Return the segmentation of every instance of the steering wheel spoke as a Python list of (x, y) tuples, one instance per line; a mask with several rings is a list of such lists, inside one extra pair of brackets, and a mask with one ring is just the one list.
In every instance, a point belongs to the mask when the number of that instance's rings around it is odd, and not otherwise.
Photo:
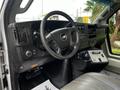
[(54, 40), (51, 33), (50, 33), (47, 35), (46, 35), (45, 39), (46, 37), (46, 42), (48, 43), (53, 40)]
[(62, 56), (62, 51), (60, 47), (58, 47), (57, 54), (61, 56)]
[(76, 38), (77, 37), (73, 37), (76, 36), (76, 32), (75, 28), (71, 28), (69, 31), (70, 43), (71, 48), (72, 47), (75, 46), (76, 40), (75, 42)]

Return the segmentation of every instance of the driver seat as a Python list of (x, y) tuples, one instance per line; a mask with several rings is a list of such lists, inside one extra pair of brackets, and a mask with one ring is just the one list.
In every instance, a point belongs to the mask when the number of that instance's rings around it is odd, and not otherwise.
[(114, 78), (110, 76), (104, 75), (106, 74), (94, 73), (88, 73), (86, 74), (85, 74), (79, 77), (68, 84), (61, 89), (62, 90), (120, 90), (120, 79)]

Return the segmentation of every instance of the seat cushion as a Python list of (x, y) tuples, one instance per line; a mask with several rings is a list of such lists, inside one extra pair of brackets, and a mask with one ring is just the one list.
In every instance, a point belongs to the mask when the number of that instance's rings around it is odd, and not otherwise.
[(89, 73), (85, 74), (79, 77), (68, 84), (61, 89), (62, 90), (120, 90), (120, 80), (106, 75), (98, 73)]

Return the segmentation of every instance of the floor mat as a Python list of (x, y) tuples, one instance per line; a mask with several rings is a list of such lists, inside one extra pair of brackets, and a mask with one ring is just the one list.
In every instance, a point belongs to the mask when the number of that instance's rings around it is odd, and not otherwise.
[(46, 81), (32, 89), (30, 90), (60, 90), (56, 88), (50, 81), (51, 80), (46, 80)]

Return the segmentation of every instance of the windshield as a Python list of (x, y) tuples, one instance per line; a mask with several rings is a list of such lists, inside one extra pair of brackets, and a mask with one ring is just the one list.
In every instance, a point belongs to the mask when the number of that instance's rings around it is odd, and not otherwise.
[[(16, 17), (16, 22), (32, 21), (35, 20), (42, 20), (43, 17), (48, 13), (52, 11), (57, 10), (62, 11), (66, 13), (73, 18), (74, 21), (79, 22), (86, 23), (90, 23), (94, 21), (97, 17), (97, 16), (108, 6), (102, 3), (97, 2), (93, 0), (34, 0), (31, 6), (30, 7), (25, 13), (21, 14), (17, 14)], [(61, 18), (60, 17), (56, 15), (57, 16), (53, 16), (52, 19), (56, 20), (60, 20), (60, 19), (64, 20), (65, 19)], [(22, 5), (21, 3), (21, 7), (25, 7), (24, 6), (27, 1), (28, 0), (23, 0)]]

